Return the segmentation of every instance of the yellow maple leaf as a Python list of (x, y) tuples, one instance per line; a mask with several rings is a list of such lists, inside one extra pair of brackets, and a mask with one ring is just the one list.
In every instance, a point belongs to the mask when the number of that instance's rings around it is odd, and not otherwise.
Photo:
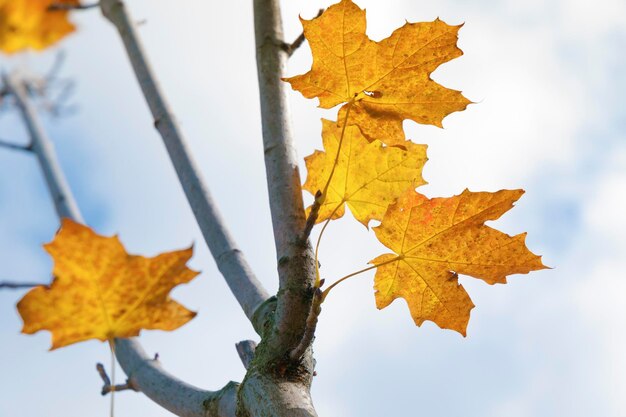
[(380, 310), (400, 296), (406, 300), (415, 323), (419, 326), (426, 320), (432, 321), (442, 328), (453, 329), (465, 335), (470, 312), (474, 305), (462, 286), (458, 284), (456, 272), (482, 279), (490, 284), (505, 283), (508, 275), (547, 268), (541, 263), (541, 257), (530, 252), (525, 245), (525, 232), (512, 237), (485, 225), (484, 222), (497, 219), (512, 207), (521, 196), (524, 190), (502, 190), (494, 193), (484, 192), (472, 192), (465, 190), (462, 194), (448, 198), (428, 198), (413, 191), (408, 192), (389, 207), (380, 226), (374, 228), (378, 240), (396, 253), (379, 256), (370, 263), (378, 265), (375, 277), (376, 303)]
[(47, 48), (75, 30), (75, 26), (68, 20), (68, 10), (48, 10), (52, 4), (73, 5), (80, 5), (80, 0), (0, 0), (0, 50), (6, 53), (13, 53), (29, 48), (40, 50)]
[(319, 97), (320, 107), (329, 108), (345, 102), (338, 118), (340, 125), (347, 114), (347, 106), (352, 106), (348, 124), (358, 124), (368, 139), (378, 139), (390, 145), (405, 141), (402, 122), (405, 118), (424, 124), (431, 124), (441, 127), (443, 118), (452, 112), (464, 110), (470, 102), (458, 91), (445, 88), (432, 80), (429, 75), (441, 64), (463, 54), (456, 44), (458, 31), (461, 26), (451, 26), (438, 19), (432, 22), (408, 23), (393, 32), (390, 37), (378, 42), (372, 41), (366, 34), (366, 13), (350, 0), (344, 0), (328, 8), (321, 16), (311, 20), (301, 19), (313, 56), (312, 69), (305, 74), (285, 79), (307, 98)]
[(136, 336), (143, 329), (174, 330), (192, 319), (196, 315), (169, 297), (169, 293), (176, 285), (190, 281), (199, 273), (187, 268), (186, 263), (192, 257), (193, 248), (161, 254), (153, 258), (148, 258), (127, 254), (117, 236), (109, 237), (100, 236), (85, 226), (64, 218), (61, 228), (53, 241), (45, 245), (45, 249), (54, 259), (54, 280), (49, 287), (41, 286), (31, 289), (18, 304), (18, 310), (24, 322), (23, 332), (29, 334), (48, 329), (52, 334), (52, 349), (90, 339), (106, 340)]
[[(343, 216), (347, 205), (356, 219), (366, 226), (371, 219), (381, 220), (389, 204), (405, 191), (426, 183), (421, 174), (426, 160), (426, 145), (418, 145), (408, 141), (404, 142), (403, 147), (385, 146), (377, 140), (370, 143), (362, 134), (358, 126), (346, 126), (340, 152), (338, 153), (342, 130), (334, 121), (322, 119), (323, 126), (322, 133), (324, 152), (317, 151), (305, 158), (308, 175), (303, 188), (314, 194), (325, 189), (328, 183), (325, 199), (321, 206), (317, 220), (318, 223), (330, 218), (335, 219)], [(332, 172), (332, 180), (327, 183)]]

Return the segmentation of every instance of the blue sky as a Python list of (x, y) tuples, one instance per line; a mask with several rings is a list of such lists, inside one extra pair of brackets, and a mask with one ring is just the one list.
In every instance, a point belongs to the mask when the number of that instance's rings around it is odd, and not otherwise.
[[(624, 271), (626, 266), (626, 223), (622, 217), (626, 180), (626, 108), (621, 97), (626, 88), (626, 4), (621, 0), (474, 1), (360, 0), (368, 12), (370, 36), (380, 40), (405, 21), (431, 20), (438, 16), (450, 24), (466, 23), (459, 35), (464, 56), (439, 68), (433, 77), (446, 86), (461, 90), (477, 104), (444, 120), (444, 129), (405, 123), (408, 138), (429, 145), (429, 161), (423, 174), (430, 183), (421, 190), (431, 197), (457, 194), (464, 189), (493, 191), (504, 188), (524, 188), (527, 193), (512, 211), (494, 224), (510, 234), (528, 231), (528, 246), (555, 269), (511, 277), (508, 285), (490, 286), (467, 277), (461, 279), (475, 303), (466, 339), (428, 323), (415, 328), (402, 299), (382, 311), (375, 310), (371, 273), (340, 285), (325, 304), (315, 345), (318, 366), (312, 394), (320, 415), (327, 417), (398, 416), (554, 417), (626, 416), (626, 312)], [(80, 30), (57, 47), (68, 53), (63, 75), (77, 80), (75, 116), (44, 120), (87, 222), (102, 234), (119, 233), (130, 252), (151, 255), (197, 243), (192, 266), (204, 272), (196, 281), (175, 291), (175, 298), (200, 313), (194, 321), (174, 333), (146, 332), (140, 337), (148, 352), (158, 352), (165, 367), (186, 381), (208, 389), (218, 389), (229, 380), (241, 380), (244, 373), (233, 344), (255, 336), (210, 258), (141, 96), (115, 33), (95, 10), (73, 15)], [(250, 2), (148, 1), (129, 0), (151, 59), (210, 188), (257, 275), (272, 292), (276, 290), (275, 261), (264, 173)], [(94, 369), (95, 362), (108, 363), (107, 345), (92, 341), (48, 353), (49, 334), (19, 335), (21, 324), (14, 307), (22, 292), (0, 291), (0, 393), (0, 416), (107, 416), (109, 400), (99, 395), (100, 381)], [(31, 156), (0, 150), (0, 279), (48, 281), (52, 263), (40, 246), (51, 239), (59, 225), (36, 163)], [(337, 278), (359, 268), (384, 250), (363, 227), (348, 216), (330, 227), (321, 250), (322, 273)], [(321, 147), (319, 118), (335, 116), (294, 92), (290, 96), (300, 158)], [(120, 393), (115, 414), (162, 417), (170, 415), (138, 393)], [(288, 1), (284, 13), (288, 40), (300, 32), (297, 16), (310, 17), (330, 2)], [(39, 73), (49, 67), (55, 51), (0, 59), (1, 69), (23, 67)], [(0, 114), (0, 138), (24, 141), (26, 137), (14, 114)], [(302, 73), (311, 63), (306, 45), (289, 62), (289, 74)]]

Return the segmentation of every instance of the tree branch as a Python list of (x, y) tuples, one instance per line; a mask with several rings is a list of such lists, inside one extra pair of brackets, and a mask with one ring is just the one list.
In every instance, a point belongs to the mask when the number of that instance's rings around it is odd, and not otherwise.
[[(282, 49), (287, 53), (290, 58), (296, 50), (303, 44), (306, 39), (303, 31), (291, 44), (284, 42), (281, 45)], [(324, 11), (324, 9), (319, 9), (319, 10), (316, 16), (317, 17), (321, 16)]]
[(180, 417), (235, 417), (235, 411), (237, 384), (231, 381), (220, 391), (204, 391), (177, 379), (166, 372), (162, 369), (158, 360), (148, 357), (139, 344), (133, 339), (116, 339), (115, 350), (118, 361), (128, 376), (130, 384), (167, 410)]
[(57, 213), (60, 218), (68, 217), (82, 223), (83, 219), (73, 198), (66, 180), (59, 165), (55, 150), (44, 129), (28, 96), (26, 85), (16, 74), (10, 75), (3, 75), (3, 81), (8, 92), (14, 96), (22, 117), (30, 136), (32, 150), (37, 156), (54, 203)]
[(215, 205), (200, 175), (196, 164), (188, 150), (186, 142), (172, 114), (149, 64), (137, 33), (123, 1), (119, 0), (102, 0), (100, 4), (103, 15), (116, 27), (122, 40), (138, 81), (154, 119), (154, 123), (164, 142), (185, 193), (207, 244), (223, 276), (248, 318), (252, 320), (256, 310), (269, 296), (254, 274), (226, 228), (221, 215)]
[(1, 281), (0, 284), (0, 289), (18, 289), (31, 288), (42, 285), (46, 285), (47, 284), (39, 283), (31, 283), (27, 282), (23, 283), (21, 282)]
[[(115, 356), (134, 387), (140, 390), (155, 402), (178, 416), (187, 417), (235, 417), (235, 402), (236, 384), (228, 383), (222, 390), (214, 392), (201, 390), (185, 383), (166, 373), (155, 360), (148, 358), (138, 342), (132, 339), (115, 339)], [(33, 151), (37, 154), (52, 194), (58, 202), (57, 209), (60, 218), (67, 217), (75, 221), (82, 222), (82, 216), (56, 158), (53, 146), (41, 125), (26, 92), (24, 81), (16, 74), (3, 80), (17, 99), (23, 118), (31, 136)]]
[(255, 354), (255, 350), (257, 346), (256, 342), (249, 340), (246, 340), (236, 343), (236, 349), (245, 368), (248, 369), (250, 364), (254, 358)]
[(86, 10), (96, 8), (100, 6), (99, 2), (94, 3), (86, 4), (73, 4), (55, 3), (51, 4), (48, 8), (49, 11), (57, 11), (80, 10)]
[(26, 152), (28, 152), (32, 151), (32, 147), (31, 146), (27, 146), (14, 143), (0, 139), (0, 147), (4, 148)]
[(301, 182), (295, 148), (293, 144), (289, 109), (286, 93), (286, 85), (282, 80), (288, 55), (281, 46), (283, 42), (283, 34), (279, 0), (254, 0), (255, 34), (257, 53), (257, 65), (265, 156), (266, 174), (268, 185), (274, 237), (278, 261), (279, 291), (275, 316), (275, 336), (269, 342), (280, 352), (287, 353), (299, 343), (304, 332), (313, 294), (313, 288), (315, 277), (314, 256), (309, 244), (300, 240), (300, 234), (304, 230), (306, 222), (301, 189)]

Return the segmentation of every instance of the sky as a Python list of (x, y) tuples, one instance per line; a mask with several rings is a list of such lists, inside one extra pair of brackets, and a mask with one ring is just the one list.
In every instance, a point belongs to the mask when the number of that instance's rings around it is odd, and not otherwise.
[[(372, 272), (340, 285), (325, 302), (314, 347), (318, 367), (311, 394), (321, 417), (429, 416), (434, 417), (551, 417), (626, 416), (626, 280), (626, 222), (623, 218), (626, 184), (626, 107), (621, 94), (626, 90), (626, 4), (621, 0), (468, 1), (454, 0), (358, 0), (368, 13), (368, 35), (379, 41), (406, 21), (427, 21), (439, 17), (451, 24), (464, 23), (458, 44), (466, 54), (438, 68), (432, 78), (448, 87), (460, 90), (476, 104), (445, 119), (443, 129), (405, 122), (407, 137), (429, 146), (423, 193), (431, 197), (456, 195), (466, 187), (473, 191), (525, 188), (526, 192), (515, 208), (491, 225), (510, 234), (528, 231), (527, 246), (554, 269), (510, 277), (508, 284), (491, 286), (467, 276), (460, 279), (475, 303), (466, 338), (428, 323), (416, 328), (402, 299), (381, 311), (375, 309)], [(42, 116), (87, 223), (101, 234), (119, 234), (129, 252), (150, 256), (196, 243), (191, 266), (203, 272), (196, 280), (175, 290), (173, 296), (200, 315), (176, 332), (145, 331), (139, 339), (149, 353), (158, 352), (164, 368), (186, 381), (209, 390), (219, 389), (230, 380), (241, 380), (245, 372), (233, 344), (257, 337), (215, 267), (182, 192), (113, 28), (94, 10), (72, 14), (79, 31), (48, 52), (0, 58), (1, 70), (20, 68), (44, 74), (60, 50), (67, 55), (61, 74), (77, 83), (70, 103), (75, 110), (61, 117)], [(210, 189), (236, 239), (261, 281), (273, 293), (277, 288), (275, 256), (263, 162), (251, 2), (127, 0), (151, 60)], [(92, 341), (49, 352), (50, 334), (23, 335), (15, 304), (25, 291), (0, 291), (0, 416), (108, 416), (108, 398), (101, 397), (96, 361), (110, 367), (108, 345)], [(40, 245), (51, 240), (59, 224), (35, 159), (30, 155), (0, 149), (0, 280), (49, 282), (52, 262)], [(321, 248), (322, 274), (337, 278), (365, 266), (369, 260), (386, 251), (365, 228), (349, 216), (330, 225)], [(295, 138), (300, 160), (321, 147), (321, 117), (334, 118), (333, 111), (319, 109), (316, 102), (290, 92)], [(141, 394), (123, 392), (116, 398), (116, 416), (171, 416)], [(331, 2), (292, 0), (283, 9), (287, 40), (295, 39), (301, 31), (298, 15), (309, 18)], [(0, 113), (0, 138), (25, 143), (28, 139), (14, 111)], [(301, 74), (310, 67), (310, 52), (305, 43), (289, 61), (288, 75)]]

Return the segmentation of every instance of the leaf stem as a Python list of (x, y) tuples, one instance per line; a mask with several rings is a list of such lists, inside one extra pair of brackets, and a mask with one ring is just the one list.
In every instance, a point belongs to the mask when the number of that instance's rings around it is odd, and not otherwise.
[(330, 221), (339, 208), (341, 208), (345, 202), (343, 199), (338, 206), (332, 211), (328, 218), (324, 223), (317, 240), (315, 248), (315, 260), (316, 278), (315, 287), (318, 288), (321, 286), (321, 278), (319, 270), (319, 263), (318, 259), (319, 249), (322, 237)]
[(363, 273), (379, 267), (397, 261), (402, 257), (398, 256), (398, 257), (393, 258), (379, 264), (374, 265), (349, 274), (341, 278), (336, 281), (323, 291), (322, 296), (322, 302), (324, 301), (331, 289), (338, 285), (340, 283), (352, 277)]
[[(322, 205), (327, 195), (327, 192), (335, 172), (338, 162), (348, 120), (351, 108), (355, 101), (355, 97), (347, 103), (347, 110), (344, 119), (334, 163), (326, 184), (319, 198), (316, 197), (316, 202), (319, 200)], [(318, 237), (315, 249), (315, 257), (316, 279), (315, 286), (319, 289), (321, 280), (319, 269), (318, 255), (321, 239), (325, 230), (336, 211), (346, 202), (343, 199), (338, 206), (332, 211), (327, 220), (326, 220)]]
[(322, 199), (325, 199), (329, 187), (335, 172), (339, 157), (340, 157), (340, 153), (343, 141), (348, 120), (352, 106), (355, 102), (355, 98), (354, 98), (347, 103), (347, 109), (342, 128), (339, 141), (337, 152), (333, 166), (327, 182), (322, 193)]

